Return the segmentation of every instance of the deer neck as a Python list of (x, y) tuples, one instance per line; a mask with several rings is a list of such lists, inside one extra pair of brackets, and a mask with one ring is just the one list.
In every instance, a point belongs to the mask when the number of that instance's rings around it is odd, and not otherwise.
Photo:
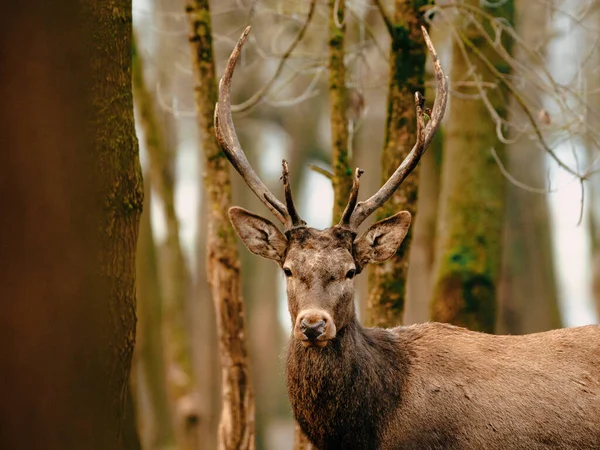
[[(392, 416), (401, 399), (402, 387), (408, 372), (408, 356), (397, 335), (390, 331), (376, 328), (363, 328), (354, 317), (351, 323), (338, 332), (337, 336), (325, 348), (304, 347), (296, 340), (291, 341), (288, 350), (286, 372), (288, 392), (295, 416), (303, 430), (319, 449), (348, 448), (374, 449), (378, 448), (380, 437), (388, 421), (385, 416)], [(343, 439), (352, 439), (348, 443)]]

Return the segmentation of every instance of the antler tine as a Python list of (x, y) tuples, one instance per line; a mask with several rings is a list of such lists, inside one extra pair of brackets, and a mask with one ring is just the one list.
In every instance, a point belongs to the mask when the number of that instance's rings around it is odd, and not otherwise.
[(346, 228), (350, 226), (350, 220), (356, 206), (359, 190), (359, 179), (364, 172), (365, 171), (361, 169), (356, 167), (354, 175), (353, 183), (350, 194), (348, 203), (344, 211), (341, 219), (337, 226), (346, 227)]
[(303, 226), (307, 223), (301, 219), (295, 207), (293, 200), (290, 182), (289, 181), (289, 171), (288, 164), (286, 160), (282, 160), (282, 179), (284, 188), (286, 205), (287, 209), (291, 222), (292, 227)]
[(426, 127), (425, 122), (424, 98), (418, 91), (415, 95), (415, 100), (417, 116), (417, 141), (409, 154), (383, 186), (372, 196), (368, 200), (358, 203), (354, 209), (348, 223), (349, 227), (354, 230), (374, 211), (389, 199), (403, 181), (417, 165), (422, 155), (427, 149), (440, 125), (446, 108), (448, 93), (448, 79), (445, 75), (434, 47), (424, 26), (420, 27), (427, 47), (432, 56), (436, 81), (436, 96), (430, 119)]
[(248, 26), (242, 34), (230, 56), (224, 73), (219, 84), (219, 91), (218, 102), (215, 107), (214, 121), (215, 135), (227, 158), (246, 183), (255, 194), (271, 211), (286, 229), (292, 227), (291, 218), (285, 206), (274, 196), (260, 179), (249, 163), (240, 145), (233, 123), (230, 100), (230, 89), (232, 76), (243, 46), (252, 27)]

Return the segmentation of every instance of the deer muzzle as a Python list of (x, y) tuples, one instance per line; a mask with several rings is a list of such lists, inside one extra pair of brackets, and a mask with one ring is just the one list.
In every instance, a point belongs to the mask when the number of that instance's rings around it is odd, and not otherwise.
[(315, 346), (321, 348), (326, 346), (328, 341), (336, 336), (336, 327), (330, 314), (323, 310), (312, 309), (302, 311), (298, 314), (294, 329), (294, 337), (302, 342), (305, 347)]

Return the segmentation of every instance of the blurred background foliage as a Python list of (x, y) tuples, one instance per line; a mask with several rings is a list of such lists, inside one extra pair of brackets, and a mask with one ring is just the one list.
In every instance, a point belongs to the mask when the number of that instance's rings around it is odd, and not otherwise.
[[(363, 322), (388, 326), (432, 320), (445, 321), (488, 332), (525, 333), (597, 322), (600, 302), (600, 45), (600, 5), (592, 0), (484, 0), (445, 1), (321, 0), (222, 0), (210, 2), (214, 59), (218, 78), (244, 26), (253, 26), (233, 81), (234, 121), (249, 161), (272, 192), (282, 194), (280, 182), (281, 158), (289, 160), (292, 184), (301, 216), (314, 228), (328, 227), (339, 212), (334, 206), (348, 188), (352, 168), (363, 168), (361, 199), (373, 194), (414, 143), (414, 90), (424, 90), (430, 106), (434, 100), (433, 78), (417, 26), (427, 25), (450, 82), (450, 100), (442, 128), (415, 173), (379, 217), (407, 208), (413, 213), (412, 237), (392, 261), (357, 279), (357, 308)], [(221, 375), (215, 310), (207, 280), (208, 197), (202, 180), (207, 170), (198, 126), (188, 11), (202, 2), (175, 0), (134, 0), (133, 7), (135, 42), (133, 67), (136, 119), (146, 191), (137, 256), (138, 333), (132, 378), (136, 419), (143, 449), (216, 449), (221, 403)], [(281, 269), (239, 247), (246, 317), (245, 334), (255, 401), (256, 449), (292, 449), (294, 426), (283, 381), (283, 352), (290, 328)], [(236, 174), (232, 173), (233, 203), (270, 218), (269, 213)], [(331, 78), (334, 70), (345, 81), (342, 86)]]

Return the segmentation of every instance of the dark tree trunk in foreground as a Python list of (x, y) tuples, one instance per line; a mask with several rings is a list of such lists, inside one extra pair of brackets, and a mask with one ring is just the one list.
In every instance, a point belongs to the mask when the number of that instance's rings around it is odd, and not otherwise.
[(255, 449), (254, 427), (254, 396), (249, 373), (249, 365), (245, 339), (245, 326), (244, 307), (241, 290), (240, 266), (236, 240), (227, 213), (231, 205), (231, 183), (229, 173), (229, 163), (218, 144), (214, 133), (213, 116), (218, 94), (213, 54), (210, 10), (208, 0), (190, 0), (186, 6), (190, 29), (190, 40), (195, 81), (195, 95), (202, 149), (205, 159), (205, 184), (208, 202), (208, 237), (207, 241), (208, 279), (217, 315), (217, 326), (219, 337), (222, 377), (222, 396), (223, 402), (218, 441), (219, 449), (228, 450)]
[[(391, 39), (390, 56), (390, 67), (384, 147), (381, 159), (382, 168), (381, 179), (382, 183), (386, 181), (408, 154), (416, 141), (416, 112), (414, 106), (414, 95), (416, 91), (424, 92), (424, 83), (426, 56), (426, 50), (420, 28), (421, 8), (431, 2), (427, 0), (395, 0), (394, 5), (394, 14), (390, 20), (381, 6)], [(412, 226), (403, 243), (391, 260), (383, 264), (374, 265), (369, 268), (369, 290), (367, 323), (374, 326), (391, 327), (402, 323), (404, 313), (408, 270), (409, 253), (412, 239)], [(377, 212), (377, 221), (403, 210), (408, 210), (415, 220), (417, 202), (419, 167), (417, 167), (395, 193)]]
[(5, 3), (0, 14), (0, 121), (4, 156), (0, 171), (0, 262), (0, 298), (4, 299), (0, 323), (0, 357), (3, 377), (0, 412), (0, 449), (125, 449), (123, 436), (133, 436), (133, 421), (125, 415), (131, 357), (135, 338), (135, 246), (143, 195), (134, 127), (131, 87), (131, 2), (115, 1), (108, 8), (87, 2), (66, 1), (56, 3), (35, 1), (27, 3)]
[[(438, 235), (431, 314), (432, 320), (451, 323), (480, 331), (493, 332), (496, 319), (497, 280), (499, 275), (504, 207), (505, 181), (489, 149), (493, 148), (503, 156), (503, 145), (496, 136), (496, 125), (482, 100), (454, 96), (451, 101), (444, 132), (443, 162), (440, 193), (440, 208), (437, 231)], [(482, 82), (497, 82), (489, 69), (476, 54), (488, 59), (497, 71), (506, 71), (508, 67), (472, 24), (465, 24), (460, 15), (455, 25)], [(471, 69), (456, 40), (453, 44), (453, 55), (450, 73), (455, 80), (462, 79)], [(496, 89), (487, 91), (489, 101), (501, 117), (506, 117), (506, 94), (499, 83)], [(513, 4), (510, 0), (501, 6), (488, 9), (489, 13), (511, 21)], [(462, 88), (462, 93), (477, 94), (476, 88)], [(479, 6), (479, 0), (468, 0), (470, 6)]]

